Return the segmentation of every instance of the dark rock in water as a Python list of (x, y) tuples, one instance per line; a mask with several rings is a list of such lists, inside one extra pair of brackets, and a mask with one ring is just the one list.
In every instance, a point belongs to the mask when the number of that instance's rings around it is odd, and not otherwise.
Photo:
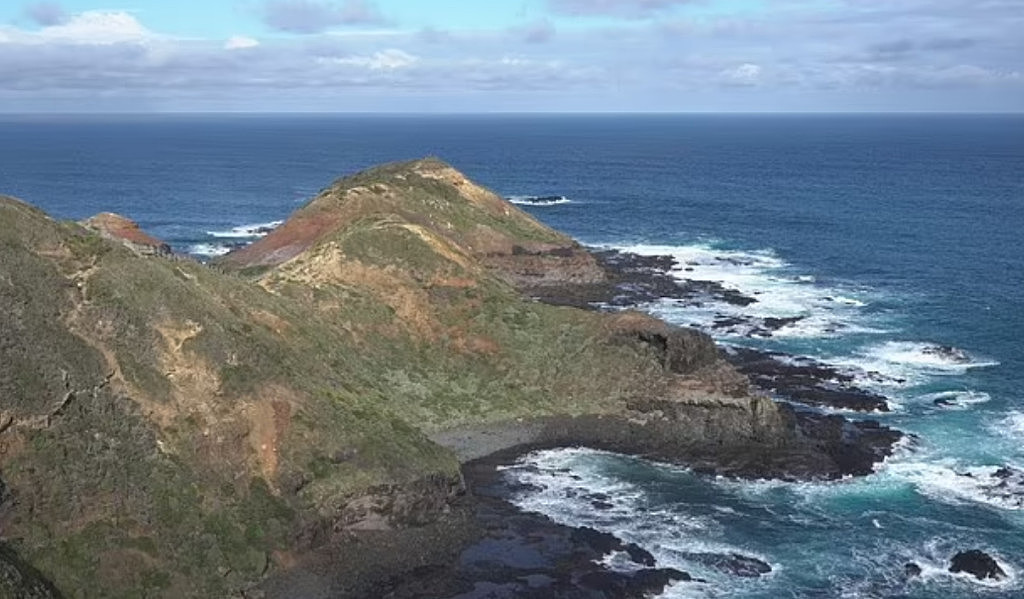
[(612, 509), (614, 506), (614, 504), (599, 500), (595, 500), (591, 502), (592, 507), (597, 510), (604, 511)]
[(917, 564), (913, 562), (910, 562), (904, 565), (904, 574), (906, 578), (914, 578), (919, 577), (922, 573), (922, 568)]
[(734, 553), (730, 554), (700, 553), (686, 553), (685, 558), (734, 576), (751, 578), (760, 576), (771, 572), (772, 568), (769, 564), (756, 558)]
[(661, 593), (670, 583), (680, 581), (692, 581), (693, 579), (688, 573), (672, 568), (662, 568), (660, 569), (646, 569), (638, 571), (634, 574), (634, 578), (644, 586), (651, 588), (656, 593)]
[(581, 527), (573, 530), (571, 537), (573, 542), (589, 547), (601, 556), (617, 551), (625, 552), (633, 562), (646, 567), (653, 567), (656, 562), (652, 554), (633, 542), (627, 544), (612, 534), (599, 531), (589, 527)]
[(1006, 574), (993, 557), (978, 549), (973, 549), (956, 554), (952, 559), (949, 571), (953, 573), (965, 572), (980, 580), (1005, 578)]
[(794, 317), (779, 318), (773, 317), (764, 318), (763, 323), (764, 327), (770, 330), (775, 331), (789, 325), (794, 324), (804, 319), (803, 315)]
[(612, 534), (599, 531), (590, 527), (580, 527), (573, 530), (571, 534), (571, 538), (574, 543), (585, 545), (589, 547), (600, 555), (606, 555), (623, 547), (623, 542)]
[(656, 561), (652, 554), (641, 547), (634, 543), (628, 543), (623, 549), (634, 563), (648, 567), (655, 567)]
[(970, 362), (970, 356), (963, 350), (952, 346), (944, 345), (937, 345), (933, 346), (928, 346), (922, 349), (922, 353), (939, 357), (955, 362), (960, 363)]

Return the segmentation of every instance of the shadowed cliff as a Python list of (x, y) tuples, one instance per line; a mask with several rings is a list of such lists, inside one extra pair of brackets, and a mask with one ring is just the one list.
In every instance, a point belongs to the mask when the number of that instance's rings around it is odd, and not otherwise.
[[(788, 414), (767, 399), (748, 395), (746, 380), (722, 361), (709, 337), (635, 313), (603, 314), (524, 300), (519, 288), (600, 281), (606, 274), (587, 251), (435, 159), (379, 167), (334, 183), (267, 237), (208, 266), (147, 251), (111, 235), (53, 219), (20, 201), (0, 197), (0, 505), (1, 540), (70, 597), (205, 597), (238, 595), (267, 576), (287, 569), (308, 552), (352, 531), (415, 528), (441, 519), (463, 486), (454, 449), (433, 442), (460, 428), (517, 421), (546, 423), (528, 441), (543, 444), (581, 442), (744, 473), (753, 465), (781, 474), (798, 441)], [(825, 454), (802, 455), (796, 474), (829, 475), (838, 471)]]

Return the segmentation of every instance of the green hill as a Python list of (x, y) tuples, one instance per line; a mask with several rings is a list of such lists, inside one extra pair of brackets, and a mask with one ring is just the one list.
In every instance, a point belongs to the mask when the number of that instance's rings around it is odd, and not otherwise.
[(233, 597), (346, 530), (416, 527), (440, 518), (463, 487), (457, 455), (434, 441), (453, 428), (584, 415), (566, 437), (585, 437), (584, 424), (599, 416), (650, 432), (645, 443), (608, 437), (608, 445), (669, 457), (690, 454), (716, 459), (755, 445), (778, 448), (792, 440), (791, 422), (767, 399), (747, 395), (745, 381), (723, 363), (709, 338), (633, 313), (610, 315), (524, 300), (517, 287), (600, 280), (605, 274), (585, 250), (435, 159), (379, 167), (335, 182), (267, 237), (208, 266), (159, 253), (148, 255), (74, 223), (58, 222), (18, 200), (0, 197), (0, 525), (5, 546), (0, 556), (0, 592), (17, 597), (31, 578), (1, 575), (30, 563), (68, 597)]

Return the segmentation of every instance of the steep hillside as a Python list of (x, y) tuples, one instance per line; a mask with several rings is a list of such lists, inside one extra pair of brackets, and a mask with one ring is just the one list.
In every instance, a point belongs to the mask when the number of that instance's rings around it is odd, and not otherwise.
[(754, 457), (763, 462), (784, 458), (795, 438), (789, 418), (767, 399), (747, 395), (746, 381), (722, 362), (709, 338), (633, 313), (610, 315), (525, 301), (516, 286), (597, 281), (605, 274), (587, 252), (437, 160), (383, 166), (336, 182), (266, 238), (208, 267), (189, 260), (148, 253), (72, 223), (60, 223), (20, 201), (0, 197), (0, 526), (5, 544), (71, 597), (208, 597), (237, 595), (272, 573), (288, 569), (303, 554), (351, 531), (410, 527), (436, 521), (463, 488), (456, 454), (432, 441), (462, 427), (560, 417), (537, 442), (586, 442), (675, 459), (693, 458), (739, 470)]

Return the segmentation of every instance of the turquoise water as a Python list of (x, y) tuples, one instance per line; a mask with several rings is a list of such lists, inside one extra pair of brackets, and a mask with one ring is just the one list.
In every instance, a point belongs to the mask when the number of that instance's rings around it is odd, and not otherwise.
[[(592, 525), (641, 543), (662, 560), (710, 581), (671, 588), (674, 597), (1024, 597), (1024, 496), (997, 492), (997, 467), (1024, 468), (1024, 311), (1020, 297), (1024, 275), (1024, 116), (818, 116), (184, 117), (22, 117), (0, 116), (0, 192), (22, 197), (63, 218), (81, 218), (105, 209), (125, 213), (180, 250), (209, 256), (256, 237), (255, 226), (281, 220), (334, 177), (380, 162), (436, 154), (503, 195), (564, 195), (568, 202), (527, 208), (544, 221), (591, 244), (677, 255), (687, 277), (717, 280), (758, 298), (744, 316), (804, 316), (771, 339), (749, 339), (742, 329), (712, 331), (723, 342), (777, 349), (837, 364), (889, 399), (894, 412), (871, 416), (917, 436), (868, 478), (830, 483), (735, 482), (704, 477), (622, 456), (574, 449), (532, 455), (507, 475), (531, 479), (547, 490), (517, 498), (520, 504), (567, 523)], [(985, 585), (944, 572), (951, 554), (976, 547), (993, 553), (1012, 575), (999, 585)], [(755, 580), (731, 577), (685, 557), (698, 552), (743, 552), (773, 564), (773, 574)], [(736, 309), (726, 305), (685, 306), (660, 301), (643, 308), (674, 322), (704, 327)], [(614, 508), (603, 512), (566, 494), (574, 489), (605, 489)], [(923, 578), (905, 581), (902, 566), (912, 560), (924, 568)], [(935, 352), (938, 346), (956, 347), (956, 356)]]

